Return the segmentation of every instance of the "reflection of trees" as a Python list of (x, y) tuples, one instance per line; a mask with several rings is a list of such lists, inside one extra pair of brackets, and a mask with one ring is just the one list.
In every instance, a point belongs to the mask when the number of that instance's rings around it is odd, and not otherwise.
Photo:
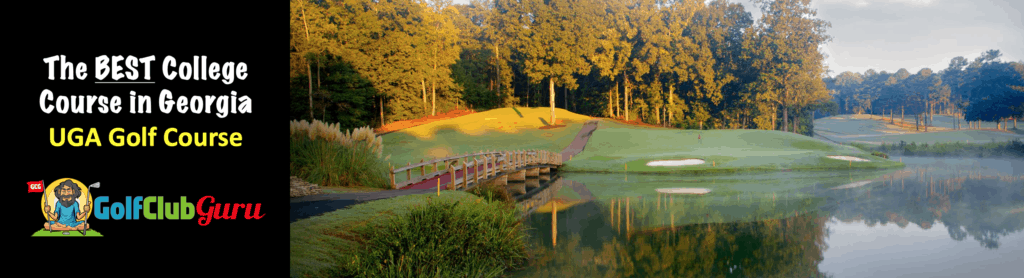
[(1024, 213), (1016, 213), (1006, 212), (1024, 205), (1024, 195), (1021, 190), (1020, 177), (990, 176), (954, 171), (931, 173), (926, 169), (919, 169), (914, 175), (895, 177), (887, 180), (881, 184), (877, 182), (863, 188), (830, 191), (829, 202), (840, 203), (834, 211), (834, 216), (845, 222), (862, 220), (868, 225), (895, 223), (901, 228), (906, 227), (908, 223), (915, 223), (923, 229), (930, 229), (934, 223), (939, 222), (946, 226), (950, 238), (961, 241), (970, 236), (983, 246), (992, 249), (999, 248), (999, 237), (1024, 230)]
[[(548, 228), (534, 226), (541, 235), (533, 236), (534, 254), (529, 267), (520, 274), (532, 277), (810, 277), (824, 276), (816, 267), (823, 259), (822, 254), (825, 249), (825, 222), (827, 218), (812, 214), (803, 214), (796, 217), (737, 223), (706, 223), (672, 227), (665, 227), (635, 231), (626, 236), (624, 231), (606, 236), (596, 236), (583, 230), (562, 237), (556, 246), (551, 245), (549, 234), (543, 234)], [(536, 223), (543, 223), (542, 218)]]

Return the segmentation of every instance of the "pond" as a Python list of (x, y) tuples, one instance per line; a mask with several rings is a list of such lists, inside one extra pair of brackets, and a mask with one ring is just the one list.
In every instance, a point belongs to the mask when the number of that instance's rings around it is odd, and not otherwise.
[[(530, 265), (509, 274), (513, 277), (930, 277), (942, 276), (1007, 277), (1024, 271), (1024, 160), (902, 157), (908, 167), (896, 170), (844, 172), (794, 172), (706, 177), (689, 177), (662, 175), (559, 173), (563, 186), (550, 187), (552, 197), (524, 219), (529, 234)], [(708, 194), (664, 194), (658, 188), (709, 188)]]

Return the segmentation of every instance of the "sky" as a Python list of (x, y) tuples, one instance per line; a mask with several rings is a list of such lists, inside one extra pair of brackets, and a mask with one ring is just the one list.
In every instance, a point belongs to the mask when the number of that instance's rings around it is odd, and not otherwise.
[[(1024, 1), (1020, 0), (811, 0), (811, 7), (818, 11), (817, 17), (830, 22), (832, 26), (826, 32), (834, 38), (820, 49), (828, 56), (826, 62), (833, 77), (844, 71), (863, 72), (869, 69), (893, 73), (904, 67), (913, 74), (924, 68), (929, 68), (936, 72), (947, 68), (951, 59), (958, 56), (973, 60), (986, 50), (997, 49), (1003, 54), (1001, 61), (1024, 61), (1024, 25), (1021, 18), (1021, 12), (1024, 8)], [(760, 11), (748, 0), (729, 0), (743, 5), (746, 11), (750, 12), (755, 20), (760, 17)], [(453, 0), (457, 4), (468, 4), (470, 0)]]

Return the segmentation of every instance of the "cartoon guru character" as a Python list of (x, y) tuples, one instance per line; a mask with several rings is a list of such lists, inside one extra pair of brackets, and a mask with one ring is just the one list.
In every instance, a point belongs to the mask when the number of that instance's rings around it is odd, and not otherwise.
[(65, 180), (54, 190), (58, 200), (55, 204), (57, 209), (52, 211), (48, 202), (43, 210), (50, 216), (50, 221), (44, 223), (44, 228), (54, 230), (83, 230), (88, 229), (88, 224), (78, 220), (87, 217), (91, 205), (91, 201), (87, 201), (85, 205), (80, 209), (77, 199), (82, 195), (80, 187), (70, 180)]

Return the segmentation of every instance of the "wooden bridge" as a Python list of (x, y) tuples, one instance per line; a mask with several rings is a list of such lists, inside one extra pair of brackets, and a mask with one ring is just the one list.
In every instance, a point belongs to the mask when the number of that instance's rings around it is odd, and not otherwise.
[[(392, 166), (390, 170), (390, 180), (394, 189), (432, 189), (438, 187), (448, 190), (465, 190), (480, 184), (492, 182), (502, 186), (507, 185), (509, 180), (527, 182), (526, 177), (547, 177), (549, 173), (562, 165), (562, 154), (540, 150), (521, 150), (519, 151), (490, 151), (439, 158), (414, 164), (408, 163), (407, 166), (396, 169)], [(395, 174), (406, 173), (406, 180), (396, 183)], [(512, 187), (513, 192), (519, 191), (525, 194), (525, 184)], [(419, 175), (414, 177), (412, 171), (418, 168)], [(429, 165), (433, 171), (429, 173), (425, 172)]]

